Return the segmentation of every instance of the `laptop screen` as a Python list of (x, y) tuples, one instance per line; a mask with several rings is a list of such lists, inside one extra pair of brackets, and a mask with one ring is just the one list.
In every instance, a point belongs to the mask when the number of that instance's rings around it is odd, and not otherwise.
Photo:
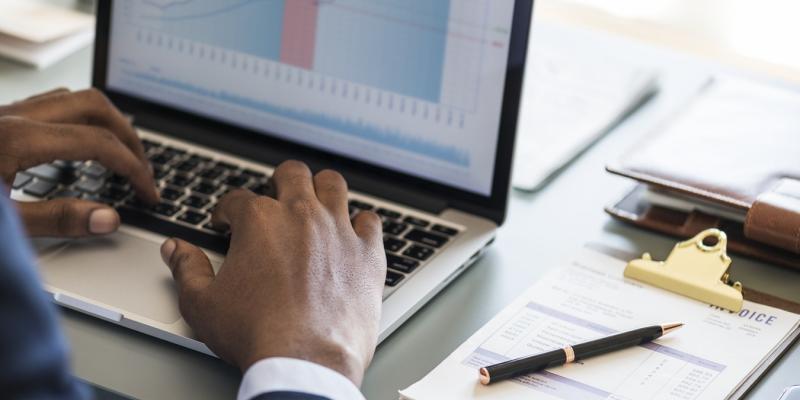
[(113, 3), (106, 86), (115, 91), (329, 152), (485, 196), (491, 195), (515, 0), (121, 0)]

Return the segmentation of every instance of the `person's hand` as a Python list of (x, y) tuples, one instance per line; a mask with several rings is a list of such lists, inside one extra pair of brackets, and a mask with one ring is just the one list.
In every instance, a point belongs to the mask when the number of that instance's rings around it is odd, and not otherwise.
[(290, 160), (277, 168), (271, 180), (277, 194), (275, 198), (259, 196), (243, 189), (231, 192), (220, 201), (211, 219), (216, 226), (230, 226), (232, 237), (227, 256), (216, 277), (207, 256), (198, 248), (179, 239), (168, 239), (162, 246), (162, 257), (171, 270), (177, 285), (181, 313), (199, 339), (220, 357), (245, 371), (255, 362), (268, 357), (288, 357), (308, 360), (338, 371), (359, 385), (376, 347), (386, 267), (380, 218), (372, 212), (361, 212), (351, 221), (348, 212), (347, 185), (340, 174), (325, 170), (314, 177), (304, 164)]
[[(93, 89), (75, 92), (64, 89), (59, 89), (5, 106), (0, 106), (0, 140), (3, 144), (0, 150), (0, 176), (10, 187), (16, 173), (34, 166), (58, 160), (80, 161), (94, 160), (128, 179), (140, 198), (149, 204), (158, 201), (158, 195), (150, 166), (138, 137), (132, 126), (101, 92)], [(30, 236), (75, 237), (110, 233), (116, 230), (120, 223), (119, 215), (110, 206), (85, 200), (71, 199), (59, 199), (39, 202), (18, 202), (18, 208)]]

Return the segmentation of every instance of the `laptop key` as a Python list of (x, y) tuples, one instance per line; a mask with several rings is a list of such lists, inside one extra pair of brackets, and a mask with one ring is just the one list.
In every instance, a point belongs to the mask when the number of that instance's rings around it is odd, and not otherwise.
[(92, 194), (99, 192), (104, 186), (104, 181), (88, 178), (84, 178), (75, 185), (75, 188), (80, 191)]
[(184, 193), (183, 190), (177, 190), (172, 188), (166, 187), (168, 188), (164, 188), (161, 192), (161, 198), (165, 200), (171, 201), (175, 201), (182, 197), (183, 197)]
[(414, 271), (420, 264), (420, 262), (415, 260), (387, 253), (387, 264), (389, 268), (402, 272), (406, 273), (410, 273)]
[(93, 162), (86, 165), (81, 169), (81, 173), (92, 178), (97, 179), (103, 178), (107, 174), (108, 170), (103, 166), (97, 163)]
[(51, 165), (47, 164), (42, 164), (31, 168), (27, 170), (28, 174), (32, 175), (38, 178), (47, 180), (52, 181), (58, 181), (62, 174), (61, 170)]
[(379, 215), (389, 218), (394, 219), (398, 219), (402, 216), (401, 213), (383, 208), (380, 208), (375, 212)]
[(193, 195), (183, 201), (182, 204), (197, 209), (201, 209), (207, 206), (210, 202), (210, 200), (204, 197)]
[(53, 182), (69, 185), (75, 182), (79, 178), (74, 169), (70, 168), (62, 169), (56, 167), (48, 164), (42, 164), (31, 168), (26, 171), (27, 174), (37, 177), (37, 178)]
[(27, 194), (33, 196), (43, 198), (52, 192), (57, 186), (56, 184), (48, 181), (42, 180), (38, 180), (25, 187), (23, 191)]
[(222, 176), (226, 171), (225, 169), (217, 167), (211, 167), (203, 170), (199, 175), (203, 178), (211, 180), (215, 180)]
[(444, 236), (432, 233), (417, 229), (415, 229), (403, 236), (407, 239), (427, 245), (432, 247), (439, 248), (448, 242), (448, 238)]
[(383, 229), (384, 233), (390, 234), (395, 236), (399, 236), (408, 229), (408, 225), (390, 220), (383, 221)]
[(162, 153), (158, 154), (154, 154), (149, 157), (150, 162), (155, 165), (165, 165), (170, 163), (175, 156), (173, 154), (165, 153)]
[(386, 251), (397, 252), (404, 247), (407, 243), (406, 241), (394, 238), (388, 237), (384, 237), (384, 246)]
[(388, 286), (393, 287), (400, 283), (404, 277), (404, 275), (391, 271), (387, 271), (387, 275), (385, 279), (385, 285)]
[(190, 173), (192, 172), (199, 167), (199, 163), (190, 159), (185, 161), (181, 162), (175, 166), (175, 169), (181, 172), (186, 173)]
[(194, 178), (188, 177), (190, 176), (180, 175), (174, 175), (168, 182), (169, 184), (177, 187), (182, 188), (186, 187), (190, 185), (194, 182)]
[(185, 150), (176, 148), (171, 146), (165, 149), (164, 152), (167, 153), (177, 156), (185, 155), (187, 153)]
[(257, 179), (261, 179), (266, 177), (266, 174), (261, 172), (256, 171), (249, 169), (244, 169), (243, 173), (249, 176)]
[(432, 231), (440, 233), (449, 236), (454, 236), (458, 234), (459, 232), (457, 229), (438, 224), (435, 224), (431, 229)]
[(199, 164), (200, 163), (207, 163), (211, 161), (210, 157), (203, 156), (196, 154), (192, 154), (189, 158), (189, 160), (193, 161)]
[(434, 250), (430, 248), (418, 245), (413, 245), (406, 249), (403, 253), (403, 255), (413, 258), (417, 260), (424, 261), (431, 257), (434, 253)]
[(29, 183), (33, 180), (32, 176), (22, 172), (18, 173), (17, 173), (14, 179), (12, 186), (13, 189), (18, 190), (20, 189)]
[(217, 161), (216, 164), (219, 167), (229, 170), (234, 170), (232, 171), (238, 170), (238, 167), (237, 166), (227, 162), (221, 161)]
[(240, 188), (245, 186), (249, 183), (250, 179), (246, 176), (242, 175), (232, 175), (227, 177), (224, 181), (225, 184), (229, 186), (234, 187)]
[(410, 216), (406, 216), (403, 221), (410, 224), (420, 227), (426, 227), (430, 225), (430, 222), (426, 220), (419, 218)]
[(206, 182), (200, 182), (192, 187), (191, 190), (198, 193), (205, 195), (212, 195), (216, 193), (219, 189), (219, 187), (210, 183)]
[(182, 215), (178, 217), (178, 220), (191, 224), (196, 225), (202, 223), (207, 217), (208, 215), (192, 211), (185, 211)]
[(166, 203), (161, 203), (153, 207), (152, 211), (160, 215), (169, 217), (173, 216), (178, 213), (181, 209), (181, 207), (174, 205)]

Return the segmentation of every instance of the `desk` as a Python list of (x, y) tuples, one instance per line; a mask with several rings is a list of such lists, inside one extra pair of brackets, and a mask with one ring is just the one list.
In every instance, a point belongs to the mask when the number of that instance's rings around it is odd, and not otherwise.
[[(499, 233), (496, 243), (487, 254), (382, 344), (366, 376), (363, 391), (368, 399), (384, 400), (397, 399), (397, 391), (420, 379), (497, 312), (543, 274), (567, 260), (583, 243), (595, 241), (637, 253), (650, 250), (657, 259), (665, 257), (674, 243), (673, 239), (629, 227), (613, 221), (602, 211), (603, 205), (614, 202), (632, 183), (605, 173), (604, 165), (628, 148), (650, 130), (652, 125), (682, 103), (712, 71), (726, 70), (723, 66), (709, 64), (686, 56), (619, 39), (607, 38), (629, 53), (666, 67), (662, 93), (642, 110), (574, 162), (543, 190), (534, 194), (513, 192), (507, 222)], [(137, 398), (211, 399), (234, 398), (240, 377), (236, 370), (215, 359), (73, 312), (62, 310), (62, 322), (72, 347), (74, 371), (78, 376), (99, 386)], [(88, 86), (92, 53), (87, 49), (44, 71), (35, 71), (0, 61), (0, 104), (58, 86), (80, 88)], [(800, 273), (787, 270), (734, 256), (734, 276), (749, 286), (800, 302)], [(749, 395), (756, 399), (775, 399), (785, 386), (799, 383), (800, 348), (796, 345)]]

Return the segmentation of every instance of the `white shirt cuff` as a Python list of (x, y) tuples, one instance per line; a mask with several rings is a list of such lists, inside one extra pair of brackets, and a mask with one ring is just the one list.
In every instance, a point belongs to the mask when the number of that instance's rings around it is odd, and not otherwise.
[(261, 394), (281, 391), (296, 392), (325, 397), (335, 400), (364, 400), (363, 396), (355, 385), (348, 379), (339, 373), (326, 367), (304, 360), (274, 357), (265, 359), (256, 363), (246, 371), (240, 386), (237, 398), (239, 400), (249, 400)]

